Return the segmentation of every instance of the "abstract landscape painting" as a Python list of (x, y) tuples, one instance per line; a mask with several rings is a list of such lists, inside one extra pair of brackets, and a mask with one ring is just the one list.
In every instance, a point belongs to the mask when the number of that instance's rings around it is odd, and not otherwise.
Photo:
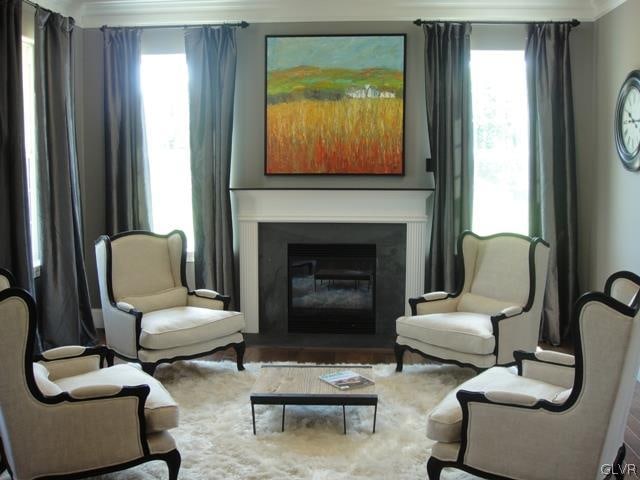
[(358, 35), (350, 36), (266, 36), (266, 113), (265, 174), (343, 174), (400, 175), (404, 173), (404, 143), (405, 35)]

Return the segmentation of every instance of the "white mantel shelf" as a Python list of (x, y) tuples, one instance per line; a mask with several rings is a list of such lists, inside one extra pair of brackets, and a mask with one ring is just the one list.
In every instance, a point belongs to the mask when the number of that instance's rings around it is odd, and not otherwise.
[[(382, 223), (405, 224), (407, 228), (405, 299), (424, 293), (425, 264), (427, 247), (427, 200), (431, 190), (342, 190), (236, 189), (232, 191), (233, 210), (238, 223), (241, 302), (241, 309), (245, 316), (247, 333), (259, 333), (259, 316), (258, 223)], [(405, 301), (407, 314), (409, 308)]]

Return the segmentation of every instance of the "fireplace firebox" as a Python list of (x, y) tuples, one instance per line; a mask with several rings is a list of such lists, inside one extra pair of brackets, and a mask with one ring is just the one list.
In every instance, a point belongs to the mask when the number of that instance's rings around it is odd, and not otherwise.
[(293, 333), (332, 333), (375, 334), (376, 244), (288, 244), (288, 332)]

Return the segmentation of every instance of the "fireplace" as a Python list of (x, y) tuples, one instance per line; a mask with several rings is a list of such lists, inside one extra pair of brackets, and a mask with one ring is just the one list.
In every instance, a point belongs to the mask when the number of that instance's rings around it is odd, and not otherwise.
[(289, 244), (287, 259), (288, 283), (288, 332), (293, 333), (330, 333), (375, 334), (376, 244)]
[(259, 225), (258, 248), (259, 340), (263, 344), (306, 346), (378, 347), (389, 345), (395, 334), (395, 319), (404, 313), (405, 302), (406, 254), (406, 226), (401, 224), (295, 223), (265, 223)]

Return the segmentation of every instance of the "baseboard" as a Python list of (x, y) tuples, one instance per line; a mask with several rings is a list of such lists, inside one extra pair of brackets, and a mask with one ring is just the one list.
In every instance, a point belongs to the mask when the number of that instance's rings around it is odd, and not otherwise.
[(92, 315), (95, 328), (99, 328), (103, 329), (104, 327), (104, 322), (103, 318), (102, 311), (101, 309), (92, 309)]

